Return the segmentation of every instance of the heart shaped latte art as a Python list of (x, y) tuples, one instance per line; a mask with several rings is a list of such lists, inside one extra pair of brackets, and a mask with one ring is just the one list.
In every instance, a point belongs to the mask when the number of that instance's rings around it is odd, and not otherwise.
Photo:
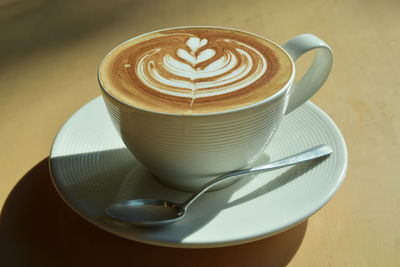
[(249, 45), (239, 41), (226, 38), (215, 40), (202, 39), (196, 36), (187, 38), (179, 45), (174, 44), (174, 48), (168, 47), (156, 47), (144, 52), (138, 58), (135, 71), (137, 76), (143, 84), (159, 93), (179, 97), (184, 97), (191, 98), (192, 102), (198, 98), (216, 96), (229, 93), (246, 87), (254, 83), (267, 72), (267, 62), (263, 55), (255, 48)]

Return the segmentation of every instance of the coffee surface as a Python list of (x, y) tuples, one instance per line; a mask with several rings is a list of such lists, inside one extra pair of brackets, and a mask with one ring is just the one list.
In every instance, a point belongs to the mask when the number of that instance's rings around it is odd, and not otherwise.
[(235, 109), (257, 103), (279, 91), (289, 81), (292, 74), (292, 64), (287, 54), (274, 44), (264, 39), (248, 33), (244, 33), (240, 31), (216, 28), (200, 27), (170, 29), (146, 34), (130, 40), (118, 46), (104, 59), (100, 69), (100, 80), (104, 87), (111, 95), (124, 102), (142, 109), (168, 113), (185, 114), (198, 114), (219, 112)]

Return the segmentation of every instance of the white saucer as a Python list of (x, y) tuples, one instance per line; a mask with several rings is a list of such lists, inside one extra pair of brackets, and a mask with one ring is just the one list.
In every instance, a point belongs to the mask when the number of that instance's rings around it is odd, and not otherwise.
[(292, 227), (305, 220), (325, 205), (338, 189), (344, 178), (347, 166), (347, 150), (343, 137), (335, 124), (321, 109), (309, 102), (285, 117), (274, 139), (258, 162), (260, 164), (292, 154), (322, 143), (329, 144), (335, 152), (326, 160), (291, 167), (246, 178), (224, 189), (205, 194), (191, 206), (186, 217), (179, 222), (160, 228), (142, 228), (114, 221), (105, 216), (104, 211), (107, 206), (116, 202), (140, 197), (168, 199), (174, 201), (184, 200), (189, 194), (171, 189), (157, 182), (144, 167), (140, 165), (124, 146), (110, 120), (102, 97), (97, 97), (79, 110), (66, 122), (55, 139), (50, 156), (50, 168), (55, 186), (65, 201), (81, 216), (97, 226), (116, 235), (140, 242), (171, 247), (216, 247), (233, 245), (252, 241), (270, 236)]

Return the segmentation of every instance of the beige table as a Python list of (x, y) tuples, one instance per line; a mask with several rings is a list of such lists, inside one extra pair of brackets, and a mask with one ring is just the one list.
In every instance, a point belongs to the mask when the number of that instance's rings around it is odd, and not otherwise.
[[(0, 138), (1, 142), (0, 163), (1, 176), (0, 183), (0, 266), (286, 266), (400, 266), (400, 94), (400, 36), (400, 1), (377, 0), (235, 1), (166, 1), (162, 0), (112, 1), (83, 0), (79, 1), (13, 0), (0, 0)], [(181, 25), (214, 25), (238, 28), (268, 37), (282, 44), (295, 35), (306, 32), (314, 33), (330, 44), (335, 53), (335, 63), (331, 75), (321, 91), (311, 99), (338, 124), (346, 140), (349, 153), (349, 167), (345, 182), (331, 201), (316, 214), (297, 227), (273, 237), (238, 246), (201, 250), (164, 248), (141, 244), (114, 236), (95, 227), (77, 215), (61, 200), (51, 183), (47, 160), (53, 139), (62, 125), (78, 108), (100, 94), (96, 78), (97, 67), (103, 55), (115, 45), (135, 35), (156, 29)], [(297, 63), (300, 72), (309, 63), (310, 57), (306, 57)]]

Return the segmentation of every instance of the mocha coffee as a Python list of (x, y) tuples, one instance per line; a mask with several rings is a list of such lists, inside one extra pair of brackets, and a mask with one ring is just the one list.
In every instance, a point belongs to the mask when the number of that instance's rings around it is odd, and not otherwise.
[(132, 39), (118, 46), (106, 56), (101, 65), (99, 78), (101, 83), (108, 93), (125, 103), (141, 109), (165, 113), (184, 114), (204, 114), (232, 110), (251, 105), (259, 102), (269, 97), (284, 87), (290, 79), (292, 74), (292, 62), (287, 54), (275, 44), (261, 37), (235, 30), (206, 27), (192, 27), (171, 29), (149, 33)]

